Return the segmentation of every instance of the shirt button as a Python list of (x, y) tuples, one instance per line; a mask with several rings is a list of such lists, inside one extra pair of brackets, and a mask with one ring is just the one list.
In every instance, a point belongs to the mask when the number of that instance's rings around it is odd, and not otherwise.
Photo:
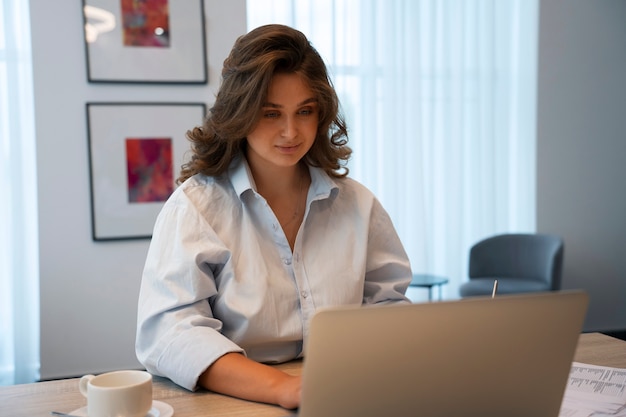
[(308, 292), (304, 290), (300, 292), (302, 293), (301, 294), (303, 298), (307, 298), (308, 296)]
[(290, 258), (284, 258), (283, 261), (285, 265), (291, 265), (291, 261), (292, 262)]

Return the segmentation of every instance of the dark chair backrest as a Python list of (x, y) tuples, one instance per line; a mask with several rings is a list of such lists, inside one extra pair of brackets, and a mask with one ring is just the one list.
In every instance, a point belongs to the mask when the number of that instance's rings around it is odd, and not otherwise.
[(552, 290), (559, 290), (561, 286), (562, 267), (564, 244), (562, 238), (554, 235), (544, 234), (503, 234), (490, 237), (480, 241), (471, 248), (469, 259), (469, 279), (482, 277), (525, 278), (535, 279), (550, 283)]

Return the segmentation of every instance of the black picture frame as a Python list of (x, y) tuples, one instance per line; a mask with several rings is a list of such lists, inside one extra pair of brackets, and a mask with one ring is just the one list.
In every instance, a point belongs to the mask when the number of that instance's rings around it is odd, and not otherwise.
[[(159, 13), (150, 13), (136, 10), (135, 14), (122, 12), (123, 0), (83, 0), (84, 36), (88, 82), (95, 83), (193, 84), (208, 84), (208, 66), (206, 44), (204, 0), (147, 0), (164, 3), (167, 7), (158, 8)], [(159, 30), (147, 30), (152, 27)]]
[(165, 201), (176, 187), (175, 179), (190, 150), (190, 144), (186, 136), (187, 131), (202, 124), (206, 111), (205, 103), (134, 103), (90, 102), (86, 104), (92, 228), (92, 237), (94, 241), (141, 239), (150, 239), (155, 220)]

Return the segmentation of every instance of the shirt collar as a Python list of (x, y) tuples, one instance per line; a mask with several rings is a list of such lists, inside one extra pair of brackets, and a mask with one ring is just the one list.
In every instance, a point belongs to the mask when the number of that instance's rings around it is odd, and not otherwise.
[(229, 177), (236, 193), (240, 196), (248, 190), (256, 191), (256, 186), (246, 159), (243, 157), (237, 157), (232, 162), (229, 168)]
[(313, 167), (309, 166), (309, 170), (312, 182), (311, 183), (310, 190), (309, 192), (313, 199), (319, 199), (328, 198), (339, 189), (336, 183), (325, 171), (320, 168)]
[[(229, 176), (233, 185), (235, 192), (241, 197), (243, 193), (249, 190), (256, 191), (256, 187), (248, 163), (244, 157), (237, 157), (231, 164), (229, 168)], [(330, 197), (333, 190), (337, 190), (338, 186), (332, 178), (321, 169), (309, 166), (309, 170), (312, 182), (311, 183), (310, 192), (313, 198), (318, 199), (326, 198)]]

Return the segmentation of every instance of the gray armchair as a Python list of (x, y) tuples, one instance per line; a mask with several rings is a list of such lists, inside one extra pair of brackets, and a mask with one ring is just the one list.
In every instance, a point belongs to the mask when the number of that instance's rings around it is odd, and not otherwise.
[(544, 234), (503, 234), (490, 237), (478, 242), (470, 249), (469, 260), (469, 281), (461, 285), (459, 290), (462, 297), (491, 295), (493, 287), (494, 280), (498, 280), (498, 294), (508, 294), (559, 290), (561, 286), (561, 279), (564, 245), (562, 238), (554, 235)]

